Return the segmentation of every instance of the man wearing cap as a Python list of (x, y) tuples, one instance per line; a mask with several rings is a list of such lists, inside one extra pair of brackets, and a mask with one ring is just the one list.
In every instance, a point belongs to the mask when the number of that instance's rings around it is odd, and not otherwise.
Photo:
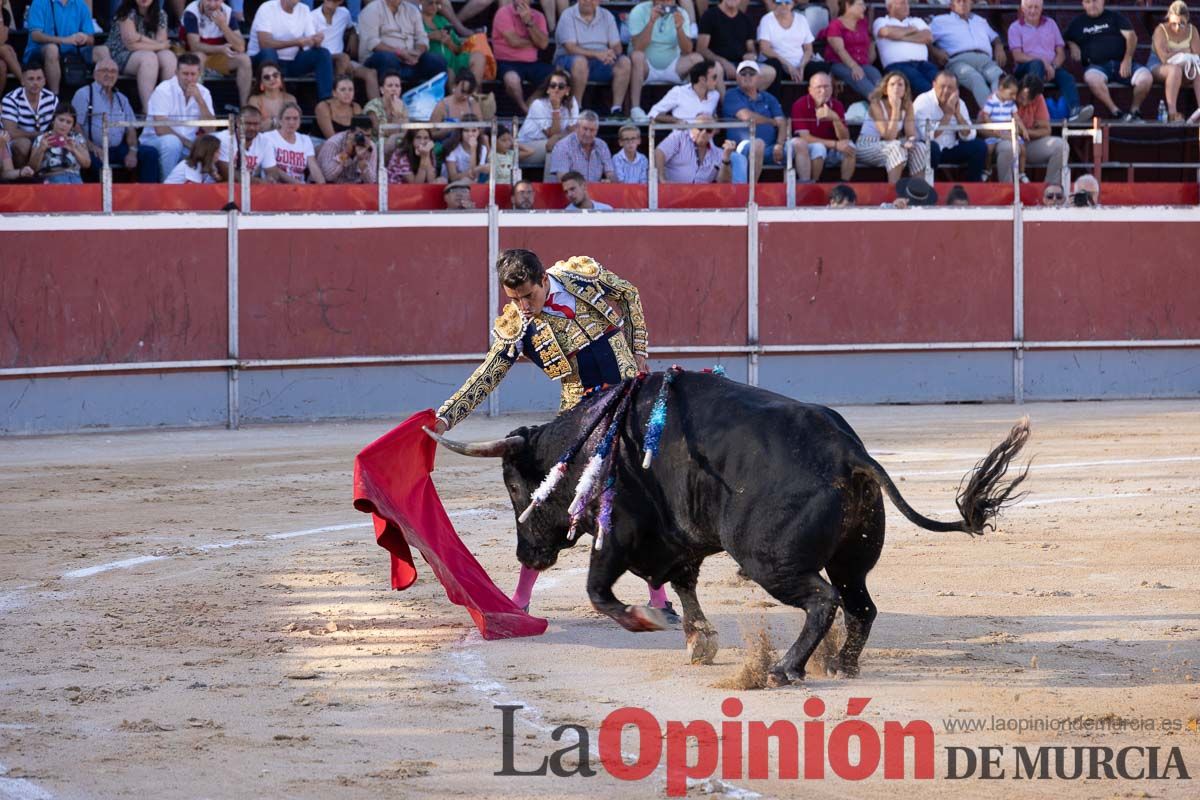
[(748, 127), (728, 129), (725, 136), (737, 144), (731, 166), (733, 170), (732, 183), (742, 183), (748, 181), (748, 169), (752, 166), (757, 182), (764, 163), (778, 164), (784, 161), (783, 141), (786, 136), (787, 121), (778, 100), (768, 92), (759, 89), (761, 70), (756, 61), (744, 60), (737, 65), (737, 86), (725, 94), (722, 119), (756, 123), (753, 138)]
[(469, 210), (475, 208), (470, 192), (471, 182), (464, 180), (460, 180), (447, 184), (443, 191), (443, 196), (447, 210)]

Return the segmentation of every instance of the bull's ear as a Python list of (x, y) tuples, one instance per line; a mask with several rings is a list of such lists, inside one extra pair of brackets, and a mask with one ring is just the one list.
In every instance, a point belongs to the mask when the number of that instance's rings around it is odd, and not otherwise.
[(481, 442), (466, 443), (452, 440), (427, 428), (422, 429), (437, 442), (454, 452), (467, 456), (478, 457), (503, 457), (524, 447), (527, 440), (522, 436), (509, 436), (503, 439)]

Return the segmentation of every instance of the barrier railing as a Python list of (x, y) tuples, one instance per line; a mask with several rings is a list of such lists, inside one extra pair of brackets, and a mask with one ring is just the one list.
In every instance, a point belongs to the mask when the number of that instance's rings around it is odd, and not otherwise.
[[(650, 122), (649, 127), (649, 138), (648, 155), (649, 165), (648, 188), (648, 210), (658, 210), (658, 173), (656, 153), (655, 132), (662, 130), (672, 131), (701, 129), (706, 130), (724, 130), (749, 128), (751, 142), (756, 138), (757, 123), (753, 120), (747, 121), (727, 121), (708, 120), (672, 123), (660, 123)], [(756, 170), (753, 161), (753, 149), (749, 158), (748, 181), (749, 188), (748, 207), (755, 205), (756, 195)]]
[[(113, 213), (113, 185), (108, 138), (110, 129), (140, 129), (149, 127), (190, 128), (204, 129), (209, 128), (234, 130), (236, 117), (231, 115), (224, 119), (192, 120), (166, 118), (159, 120), (109, 121), (107, 113), (101, 117), (102, 129), (102, 139), (105, 144), (102, 148), (102, 168), (101, 172), (102, 190), (102, 213)], [(233, 171), (230, 169), (228, 177), (228, 202), (234, 202), (234, 190)], [(239, 147), (239, 153), (244, 152), (244, 148)], [(164, 181), (168, 176), (160, 176)]]

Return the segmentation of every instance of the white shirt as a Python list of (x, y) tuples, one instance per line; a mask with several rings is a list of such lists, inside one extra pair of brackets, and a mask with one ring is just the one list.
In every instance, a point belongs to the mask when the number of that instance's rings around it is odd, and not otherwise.
[(929, 60), (927, 45), (906, 41), (900, 41), (879, 37), (879, 31), (885, 27), (900, 27), (918, 30), (928, 30), (929, 26), (921, 19), (910, 15), (902, 21), (890, 16), (875, 19), (872, 29), (881, 62), (885, 68), (893, 63)]
[(673, 87), (649, 110), (648, 115), (652, 120), (662, 114), (669, 114), (679, 120), (684, 121), (691, 121), (701, 114), (708, 114), (715, 117), (717, 105), (719, 101), (719, 93), (715, 90), (710, 90), (705, 99), (699, 98), (691, 85), (686, 84)]
[[(250, 175), (254, 175), (259, 166), (264, 159), (266, 154), (263, 135), (256, 135), (254, 140), (250, 142), (246, 150), (246, 157), (247, 169)], [(235, 164), (233, 156), (236, 151), (238, 142), (227, 128), (214, 134), (220, 143), (217, 160), (231, 165)]]
[[(283, 10), (279, 0), (270, 0), (257, 8), (251, 29), (248, 55), (252, 57), (261, 51), (258, 35), (260, 31), (268, 33), (277, 40), (294, 40), (314, 35), (317, 31), (312, 10), (302, 2), (298, 2), (290, 14)], [(294, 46), (277, 50), (280, 61), (293, 61), (301, 48)]]
[[(200, 119), (199, 107), (194, 98), (186, 98), (176, 76), (159, 84), (152, 93), (146, 108), (146, 118), (150, 119), (156, 116), (172, 119), (195, 120)], [(171, 127), (178, 137), (188, 143), (192, 142), (200, 129), (193, 127)], [(152, 142), (158, 137), (154, 127), (145, 127), (140, 137), (143, 142)], [(211, 93), (202, 84), (197, 86), (207, 108), (211, 111), (212, 107)]]
[(316, 154), (310, 137), (301, 133), (296, 133), (296, 142), (288, 143), (277, 129), (265, 133), (261, 133), (255, 138), (262, 141), (262, 158), (261, 165), (264, 170), (277, 166), (286, 174), (300, 182), (305, 182), (305, 172), (307, 168), (307, 160)]
[(570, 212), (603, 211), (610, 211), (614, 210), (611, 205), (592, 199), (593, 208), (585, 210), (573, 204), (569, 204), (564, 210)]
[(794, 13), (791, 28), (783, 28), (773, 13), (767, 13), (761, 18), (757, 32), (757, 40), (769, 42), (781, 59), (792, 66), (799, 66), (804, 54), (803, 47), (814, 42), (814, 37), (803, 15)]
[(315, 9), (311, 15), (313, 19), (316, 32), (323, 34), (322, 46), (333, 55), (338, 55), (344, 52), (346, 30), (354, 27), (350, 13), (344, 6), (339, 6), (334, 13), (332, 22), (327, 22), (323, 11), (319, 8)]
[(210, 184), (215, 182), (210, 175), (201, 172), (199, 168), (189, 165), (186, 159), (177, 164), (168, 176), (163, 182), (165, 184), (206, 183)]
[[(914, 118), (917, 129), (918, 140), (927, 142), (931, 140), (926, 131), (932, 132), (942, 120), (944, 112), (933, 89), (915, 97), (913, 102)], [(949, 149), (957, 146), (960, 141), (968, 141), (976, 138), (976, 132), (973, 127), (968, 131), (945, 130), (932, 137), (942, 149)], [(959, 97), (959, 113), (968, 125), (971, 120), (965, 102)], [(957, 120), (949, 120), (947, 124), (958, 124)]]
[[(522, 143), (529, 143), (546, 140), (545, 129), (549, 128), (552, 120), (552, 110), (549, 99), (540, 98), (530, 103), (528, 115), (518, 131), (517, 140)], [(565, 103), (561, 108), (564, 129), (574, 124), (579, 112), (578, 102), (571, 96), (569, 103)]]

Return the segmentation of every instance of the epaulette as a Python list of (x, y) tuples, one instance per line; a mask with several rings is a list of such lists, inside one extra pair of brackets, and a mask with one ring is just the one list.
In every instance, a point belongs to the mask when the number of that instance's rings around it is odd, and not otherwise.
[(585, 256), (575, 256), (556, 262), (548, 271), (558, 277), (558, 273), (567, 273), (571, 277), (587, 282), (596, 281), (602, 274), (602, 267), (592, 258)]
[(497, 339), (510, 347), (510, 355), (515, 356), (519, 349), (518, 345), (523, 337), (528, 321), (523, 318), (515, 304), (510, 303), (505, 308), (501, 315), (496, 318), (493, 329)]

